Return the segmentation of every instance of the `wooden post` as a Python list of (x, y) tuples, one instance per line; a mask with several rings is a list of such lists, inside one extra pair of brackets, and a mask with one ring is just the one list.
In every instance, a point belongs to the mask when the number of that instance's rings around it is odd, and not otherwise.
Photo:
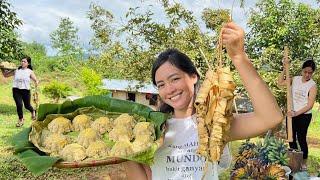
[[(292, 91), (290, 77), (289, 79), (290, 75), (289, 70), (290, 64), (288, 56), (288, 53), (289, 51), (287, 46), (285, 46), (284, 49), (284, 64), (286, 80), (286, 84), (287, 100), (287, 111), (292, 111)], [(287, 116), (287, 139), (290, 143), (291, 142), (293, 141), (292, 128), (292, 117)]]

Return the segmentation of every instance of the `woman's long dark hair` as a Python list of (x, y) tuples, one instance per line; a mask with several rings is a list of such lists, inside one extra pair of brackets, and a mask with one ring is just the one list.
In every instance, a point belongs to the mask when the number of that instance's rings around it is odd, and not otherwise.
[[(158, 68), (166, 62), (170, 62), (172, 65), (186, 73), (191, 76), (192, 75), (196, 74), (198, 78), (199, 81), (200, 77), (200, 76), (196, 68), (190, 58), (185, 54), (176, 49), (167, 49), (161, 53), (153, 64), (152, 71), (152, 81), (155, 86), (156, 86), (155, 75)], [(163, 102), (159, 102), (161, 103), (159, 109), (159, 111), (167, 113), (170, 113), (174, 111), (173, 107), (172, 107), (167, 104)], [(195, 90), (196, 92), (196, 88), (195, 86)]]
[(310, 67), (314, 72), (316, 69), (316, 65), (312, 58), (307, 58), (304, 63), (303, 62), (302, 69), (303, 69), (307, 67)]
[[(27, 69), (28, 68), (32, 70), (33, 70), (31, 63), (31, 58), (28, 56), (24, 56), (26, 57), (21, 58), (21, 60), (24, 59), (26, 59), (28, 63)], [(19, 66), (18, 69), (21, 69), (22, 67), (23, 66)]]

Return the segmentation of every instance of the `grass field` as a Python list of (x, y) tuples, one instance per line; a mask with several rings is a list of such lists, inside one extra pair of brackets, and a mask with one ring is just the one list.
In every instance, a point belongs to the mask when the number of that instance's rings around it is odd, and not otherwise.
[[(120, 179), (123, 179), (124, 173), (122, 165), (112, 165), (92, 168), (70, 169), (64, 169), (52, 168), (46, 173), (38, 177), (33, 176), (18, 160), (14, 155), (10, 141), (11, 136), (22, 130), (23, 128), (16, 128), (15, 125), (17, 118), (16, 111), (11, 92), (11, 80), (5, 80), (0, 78), (0, 89), (1, 93), (0, 106), (0, 179), (35, 179), (39, 180), (46, 179), (102, 179), (108, 175), (115, 176)], [(319, 135), (320, 127), (320, 112), (315, 122), (311, 123), (308, 134), (310, 151), (308, 164), (309, 166), (309, 173), (315, 175), (320, 171), (320, 139)], [(241, 143), (241, 141), (236, 141), (231, 143), (231, 149), (233, 154), (236, 154)], [(24, 111), (26, 121), (24, 127), (25, 128), (30, 126), (31, 122), (31, 113)], [(74, 83), (72, 87), (79, 87), (79, 89), (75, 89), (73, 93), (80, 95), (81, 90), (80, 85), (70, 80), (65, 82)], [(220, 179), (229, 179), (229, 170), (220, 175)], [(41, 103), (48, 102), (50, 101), (41, 94), (40, 99)], [(48, 82), (48, 77), (43, 76), (42, 82)]]

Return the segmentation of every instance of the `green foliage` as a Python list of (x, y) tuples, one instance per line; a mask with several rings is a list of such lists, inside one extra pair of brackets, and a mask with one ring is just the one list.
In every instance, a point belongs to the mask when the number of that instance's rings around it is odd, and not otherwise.
[(82, 50), (80, 46), (79, 39), (78, 34), (77, 36), (78, 28), (74, 27), (74, 25), (70, 18), (61, 18), (60, 23), (58, 28), (50, 34), (51, 41), (52, 45), (52, 47), (58, 50), (59, 54), (59, 55), (67, 57), (81, 57), (82, 55)]
[(91, 9), (87, 12), (87, 16), (91, 22), (91, 28), (94, 32), (94, 35), (90, 42), (91, 45), (93, 46), (94, 50), (105, 50), (111, 42), (111, 37), (113, 33), (113, 32), (112, 28), (110, 24), (112, 23), (113, 19), (114, 18), (112, 13), (97, 4), (91, 3), (89, 9)]
[[(251, 29), (249, 37), (249, 45), (255, 48), (251, 53), (259, 56), (265, 48), (272, 46), (277, 49), (282, 50), (285, 45), (288, 45), (291, 53), (291, 58), (294, 60), (299, 59), (303, 59), (311, 56), (316, 57), (320, 56), (318, 51), (320, 41), (318, 37), (320, 31), (317, 17), (318, 11), (305, 4), (300, 3), (298, 4), (291, 0), (282, 0), (278, 1), (272, 0), (267, 0), (263, 1), (259, 1), (256, 6), (257, 10), (252, 11), (248, 24)], [(279, 60), (275, 62), (281, 61)]]
[(60, 99), (63, 98), (67, 97), (72, 89), (71, 87), (64, 83), (60, 82), (56, 80), (54, 80), (49, 83), (50, 84), (45, 85), (42, 91), (44, 94), (46, 96), (54, 100), (56, 103), (59, 102)]
[(106, 90), (101, 88), (102, 84), (102, 76), (95, 71), (95, 70), (85, 67), (81, 69), (81, 80), (86, 89), (85, 95), (104, 95), (110, 93)]
[[(94, 34), (93, 40), (97, 40), (102, 43), (101, 47), (106, 47), (100, 55), (92, 55), (89, 59), (88, 66), (102, 73), (104, 77), (122, 79), (134, 79), (142, 82), (146, 81), (150, 81), (150, 73), (153, 62), (158, 54), (162, 51), (168, 48), (176, 48), (187, 54), (197, 66), (200, 73), (204, 75), (208, 67), (200, 50), (201, 49), (211, 65), (215, 68), (215, 46), (219, 29), (222, 23), (227, 21), (229, 16), (228, 10), (219, 10), (205, 9), (203, 13), (202, 17), (205, 22), (215, 33), (211, 34), (202, 32), (199, 24), (194, 16), (192, 11), (186, 9), (181, 3), (171, 2), (167, 0), (160, 0), (160, 9), (164, 16), (163, 23), (156, 20), (155, 13), (150, 8), (130, 7), (125, 16), (127, 23), (123, 25), (120, 29), (111, 30), (112, 26), (113, 15), (108, 11), (97, 5), (91, 4), (88, 14)], [(109, 38), (115, 33), (119, 36), (124, 35), (127, 44), (124, 43), (120, 44), (116, 36), (112, 39)], [(224, 64), (231, 65), (230, 60), (226, 60)], [(151, 4), (149, 7), (156, 6)]]
[(1, 0), (0, 3), (0, 60), (3, 60), (10, 61), (13, 59), (18, 59), (22, 56), (21, 52), (21, 43), (18, 39), (18, 35), (15, 31), (18, 27), (22, 25), (22, 20), (18, 19), (17, 14), (10, 9), (11, 7), (10, 3), (5, 0)]
[(308, 155), (308, 162), (307, 160), (308, 166), (308, 170), (309, 172), (320, 173), (320, 157), (318, 156), (312, 155)]
[(49, 71), (52, 72), (60, 72), (67, 71), (68, 67), (70, 67), (70, 65), (68, 65), (66, 60), (62, 57), (57, 56), (51, 57), (46, 56), (41, 59), (35, 59), (31, 60), (35, 63), (33, 63), (35, 66), (35, 70), (38, 72), (45, 73)]
[(97, 72), (101, 73), (102, 76), (111, 79), (121, 79), (125, 77), (126, 70), (124, 66), (126, 59), (126, 51), (122, 45), (118, 42), (115, 42), (111, 45), (110, 45), (107, 51), (103, 51), (100, 55), (101, 56), (91, 56), (88, 61), (87, 66), (91, 68), (91, 69), (95, 69)]
[[(292, 0), (282, 0), (278, 1), (274, 0), (260, 0), (256, 5), (256, 7), (251, 10), (248, 24), (250, 31), (247, 36), (247, 51), (250, 57), (254, 59), (253, 62), (260, 74), (267, 83), (276, 97), (278, 102), (282, 107), (286, 104), (285, 91), (280, 89), (276, 85), (277, 78), (282, 68), (283, 50), (285, 45), (289, 46), (291, 65), (290, 75), (299, 75), (300, 73), (302, 61), (307, 57), (313, 57), (317, 62), (320, 57), (319, 49), (320, 42), (319, 33), (320, 35), (319, 20), (320, 13), (319, 9), (314, 9), (307, 5), (302, 3), (296, 3)], [(318, 101), (320, 98), (320, 92), (317, 97)], [(319, 85), (320, 81), (316, 80), (317, 84)]]
[(259, 159), (265, 164), (273, 164), (288, 165), (288, 159), (287, 152), (288, 148), (287, 144), (285, 144), (284, 140), (276, 138), (277, 137), (271, 136), (267, 136), (264, 140), (264, 141), (259, 143), (257, 146), (257, 154)]
[(58, 72), (65, 71), (66, 71), (70, 65), (70, 62), (73, 62), (74, 60), (72, 56), (47, 56), (46, 49), (44, 45), (36, 42), (35, 41), (31, 43), (28, 43), (24, 42), (23, 45), (23, 54), (30, 56), (32, 59), (32, 64), (34, 68), (37, 72), (60, 71)]
[(230, 21), (230, 14), (229, 10), (223, 9), (218, 9), (216, 10), (207, 8), (203, 10), (202, 14), (202, 18), (205, 22), (207, 28), (212, 30), (216, 32), (217, 33), (219, 33), (222, 27), (222, 24), (227, 22)]
[(150, 81), (150, 72), (152, 64), (156, 56), (162, 51), (168, 48), (176, 48), (187, 54), (195, 63), (203, 75), (207, 68), (204, 58), (200, 52), (199, 47), (210, 61), (214, 63), (212, 56), (214, 53), (213, 49), (214, 45), (214, 38), (208, 34), (202, 33), (200, 28), (192, 12), (186, 9), (180, 3), (174, 3), (170, 4), (167, 0), (162, 0), (162, 4), (166, 18), (166, 23), (160, 23), (154, 20), (154, 13), (150, 10), (146, 10), (146, 13), (141, 13), (140, 7), (130, 8), (126, 16), (128, 18), (128, 22), (122, 29), (123, 32), (133, 35), (127, 38), (128, 46), (128, 52), (125, 66), (127, 71), (127, 77), (130, 79), (136, 79), (142, 81)]
[(39, 68), (43, 69), (48, 67), (44, 66), (43, 65), (43, 61), (45, 61), (47, 57), (46, 53), (46, 49), (44, 45), (34, 41), (31, 43), (23, 43), (23, 46), (24, 52), (22, 53), (30, 57), (31, 57), (32, 61), (32, 65), (34, 69), (38, 70)]

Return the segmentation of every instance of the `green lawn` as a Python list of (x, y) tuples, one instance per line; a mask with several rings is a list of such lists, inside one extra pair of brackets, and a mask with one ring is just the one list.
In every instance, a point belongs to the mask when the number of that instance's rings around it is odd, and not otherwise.
[[(11, 93), (11, 81), (4, 82), (0, 81), (0, 89), (1, 93), (0, 106), (0, 179), (39, 179), (37, 180), (46, 179), (60, 179), (64, 178), (75, 179), (93, 179), (96, 175), (96, 178), (109, 173), (117, 173), (121, 167), (117, 165), (115, 166), (106, 166), (90, 168), (72, 169), (61, 169), (53, 168), (43, 175), (36, 177), (34, 176), (24, 167), (21, 164), (13, 154), (12, 148), (10, 144), (10, 139), (12, 135), (17, 133), (23, 129), (21, 128), (16, 128), (15, 125), (17, 118), (15, 106)], [(320, 112), (316, 122), (312, 122), (309, 129), (308, 137), (313, 139), (313, 143), (310, 148), (309, 169), (309, 173), (316, 174), (320, 167), (320, 137), (318, 136), (320, 128)], [(235, 156), (242, 141), (236, 141), (231, 143), (231, 149), (234, 156)], [(30, 112), (24, 111), (26, 121), (24, 127), (29, 127), (31, 123), (31, 117)], [(220, 179), (229, 179), (230, 169), (221, 174)], [(41, 103), (48, 102), (50, 101), (41, 94), (40, 99)], [(67, 79), (66, 82), (73, 83), (73, 87), (79, 87), (80, 85)], [(77, 94), (81, 92), (81, 88), (75, 89), (73, 93)], [(45, 76), (42, 82), (47, 82), (46, 78)]]

